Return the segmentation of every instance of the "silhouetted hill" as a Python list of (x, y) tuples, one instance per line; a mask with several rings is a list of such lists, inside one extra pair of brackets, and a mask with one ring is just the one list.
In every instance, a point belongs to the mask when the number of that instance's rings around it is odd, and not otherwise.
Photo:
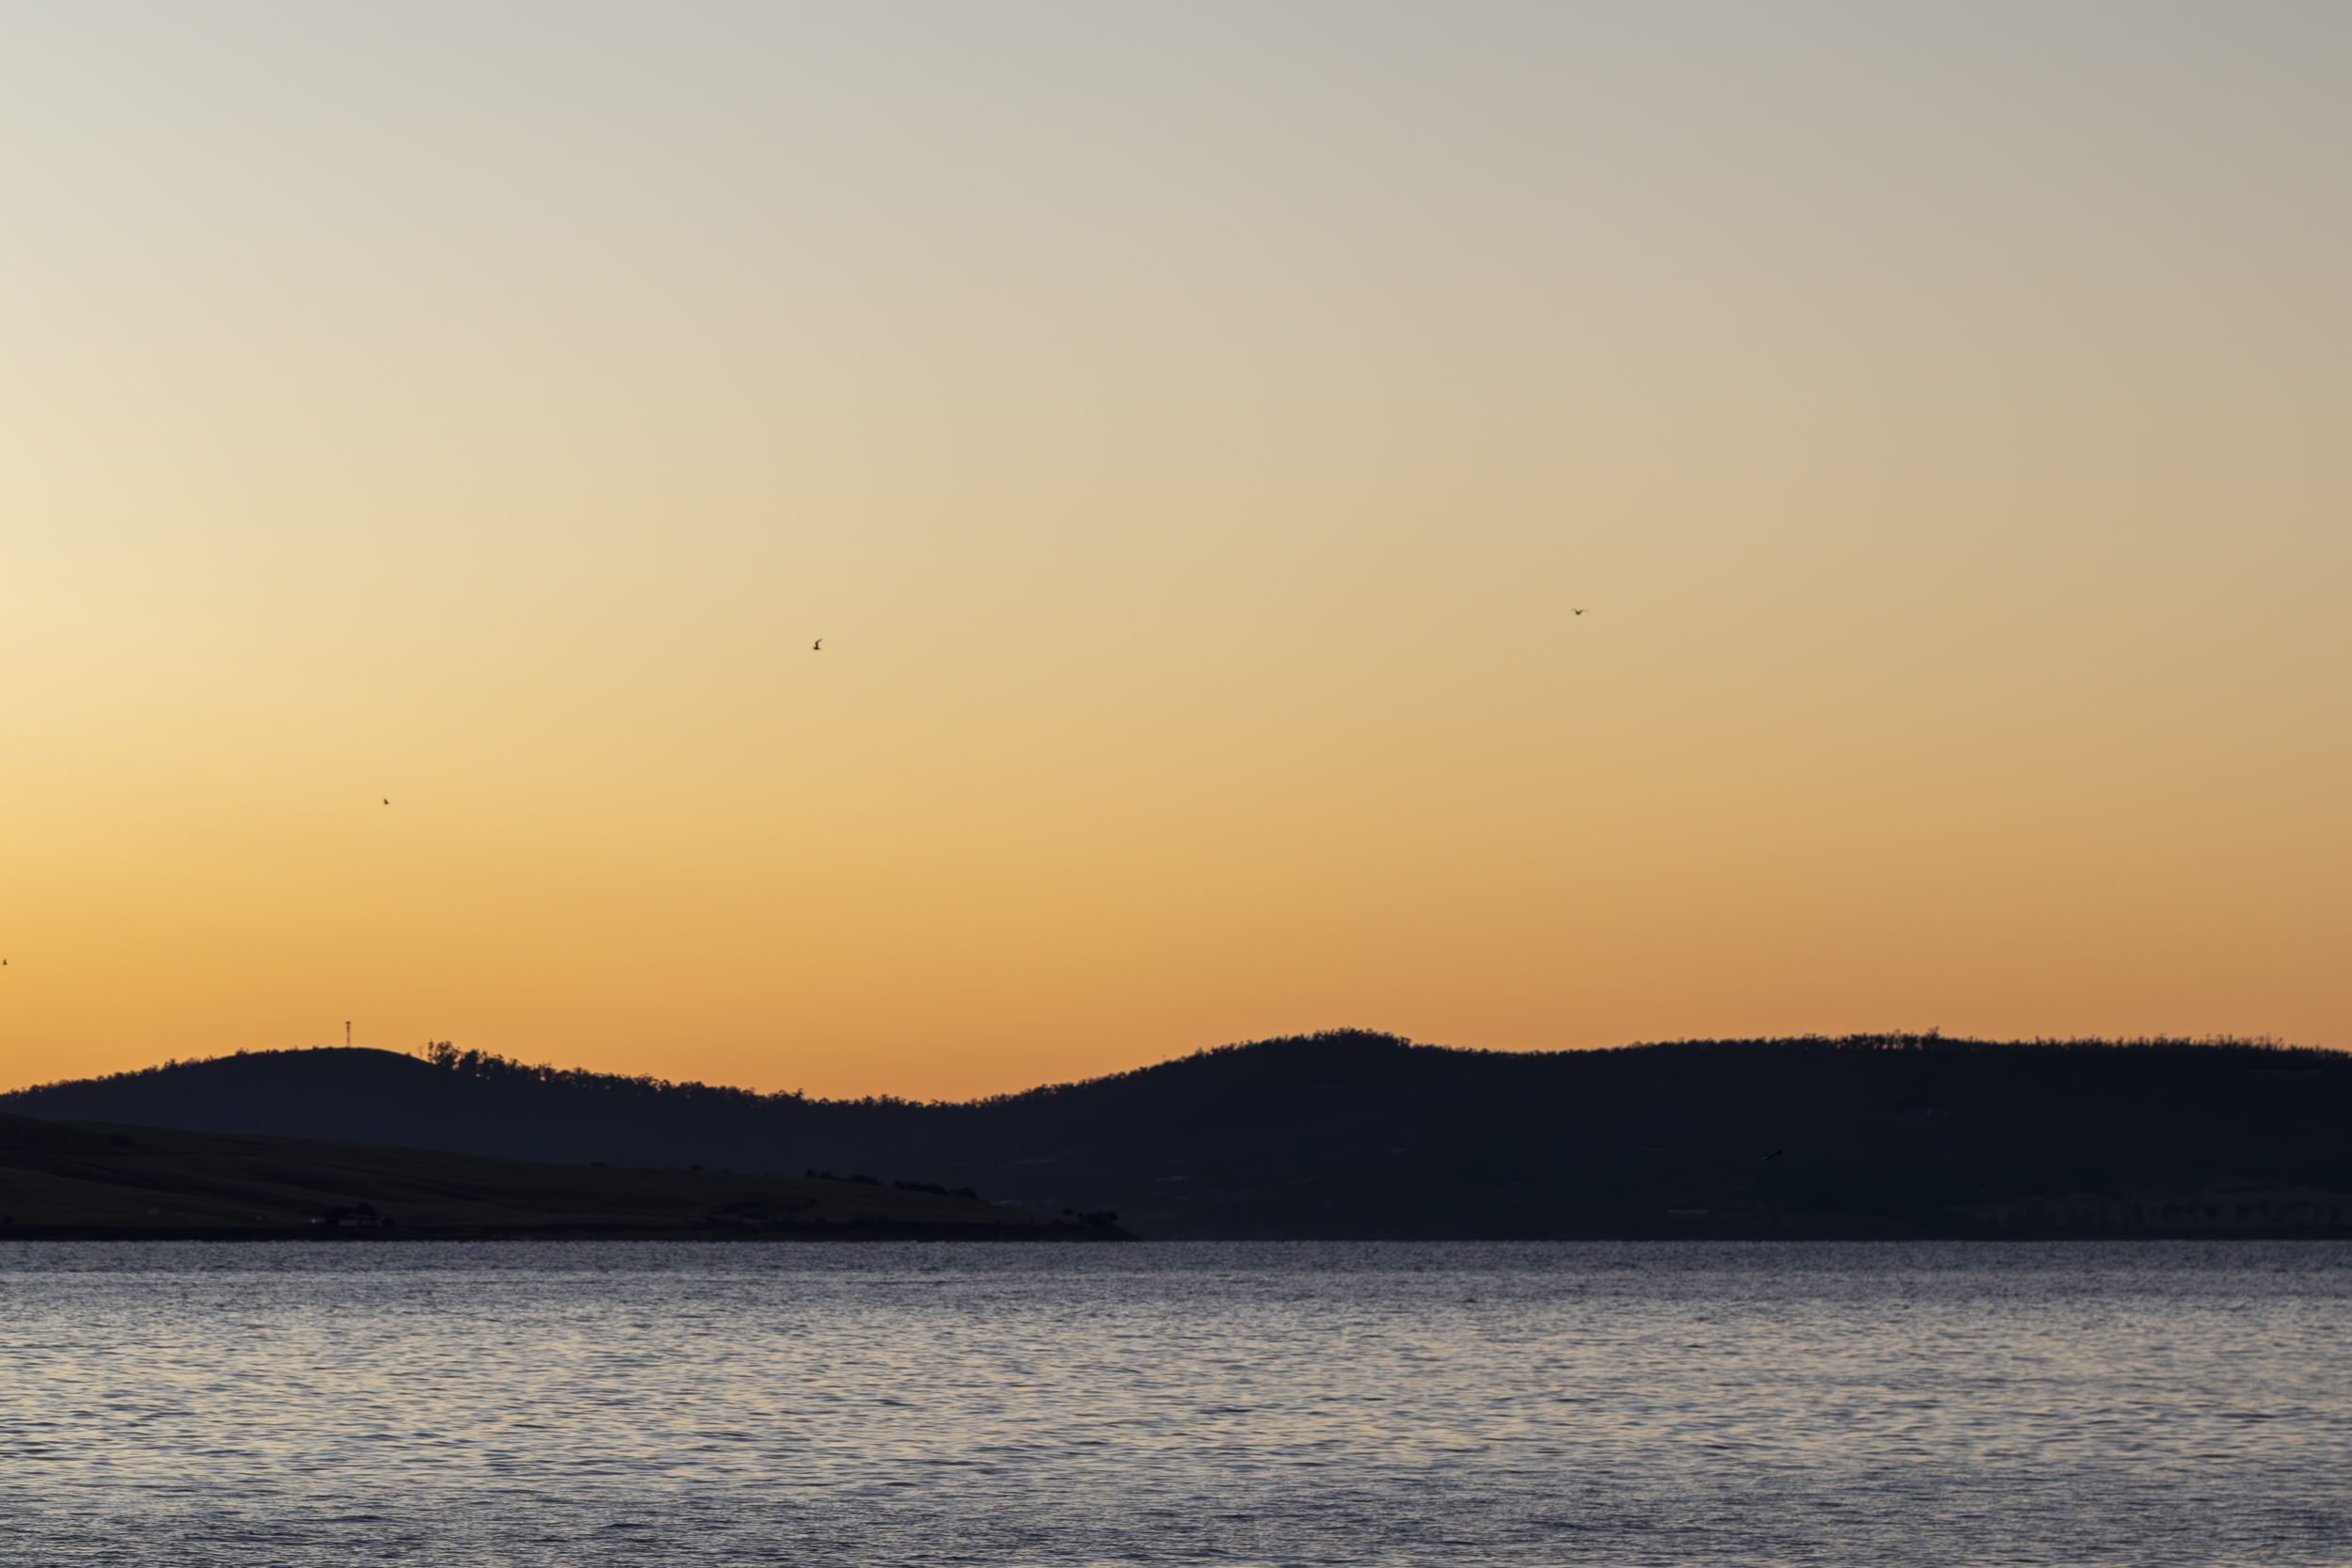
[(1146, 1237), (1518, 1237), (1636, 1235), (2352, 1234), (2352, 1062), (2340, 1053), (2236, 1041), (2000, 1043), (1915, 1037), (1685, 1042), (1575, 1053), (1486, 1053), (1417, 1045), (1385, 1035), (1343, 1032), (1228, 1047), (1119, 1075), (971, 1102), (834, 1101), (536, 1068), (440, 1046), (430, 1060), (350, 1049), (245, 1054), (34, 1089), (0, 1099), (0, 1107), (33, 1116), (398, 1143), (537, 1160), (795, 1172), (812, 1168), (918, 1180), (1055, 1210), (1114, 1210)]

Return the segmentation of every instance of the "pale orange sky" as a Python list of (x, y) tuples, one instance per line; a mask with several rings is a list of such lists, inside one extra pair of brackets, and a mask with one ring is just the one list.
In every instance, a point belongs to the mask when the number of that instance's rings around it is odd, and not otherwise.
[(383, 11), (290, 5), (14, 8), (0, 24), (0, 1087), (240, 1048), (452, 1041), (532, 1060), (815, 1092), (958, 1096), (1120, 1069), (1229, 1040), (1347, 1024), (1502, 1049), (1894, 1027), (2002, 1036), (2232, 1032), (2349, 1044), (2352, 588), (2352, 14), (2336, 6), (423, 6)]

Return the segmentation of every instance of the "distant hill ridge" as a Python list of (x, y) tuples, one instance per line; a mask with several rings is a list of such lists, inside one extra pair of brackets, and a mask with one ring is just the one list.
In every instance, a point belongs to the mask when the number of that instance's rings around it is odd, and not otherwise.
[(2235, 1038), (1993, 1042), (1919, 1035), (1656, 1043), (1589, 1052), (1461, 1051), (1352, 1029), (1227, 1046), (1126, 1072), (962, 1102), (823, 1099), (524, 1064), (440, 1043), (420, 1057), (362, 1048), (247, 1053), (25, 1089), (0, 1098), (0, 1109), (41, 1117), (388, 1143), (529, 1160), (797, 1173), (815, 1168), (926, 1180), (1048, 1208), (1114, 1209), (1145, 1236), (1396, 1236), (2352, 1233), (2352, 1062), (2340, 1053)]

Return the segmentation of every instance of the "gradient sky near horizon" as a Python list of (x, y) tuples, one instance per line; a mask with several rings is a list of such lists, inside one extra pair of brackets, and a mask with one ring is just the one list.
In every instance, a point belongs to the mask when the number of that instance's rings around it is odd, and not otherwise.
[(0, 24), (0, 1087), (245, 1048), (453, 1041), (530, 1060), (822, 1093), (958, 1096), (1120, 1069), (1231, 1040), (1346, 1024), (1496, 1049), (1908, 1027), (1992, 1036), (2233, 1032), (2352, 1046), (2352, 10), (2339, 5), (469, 4), (17, 5)]

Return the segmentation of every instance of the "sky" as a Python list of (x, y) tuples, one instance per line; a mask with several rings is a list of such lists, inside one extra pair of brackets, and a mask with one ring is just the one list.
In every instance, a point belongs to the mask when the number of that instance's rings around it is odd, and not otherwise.
[(1902, 1028), (2003, 1037), (2226, 1033), (2352, 1046), (2352, 10), (2333, 4), (643, 4), (326, 6), (13, 5), (0, 24), (0, 1088), (243, 1049), (453, 1042), (530, 1061), (822, 1094), (961, 1097), (1120, 1069), (1229, 1041), (1348, 1025), (1498, 1050)]

